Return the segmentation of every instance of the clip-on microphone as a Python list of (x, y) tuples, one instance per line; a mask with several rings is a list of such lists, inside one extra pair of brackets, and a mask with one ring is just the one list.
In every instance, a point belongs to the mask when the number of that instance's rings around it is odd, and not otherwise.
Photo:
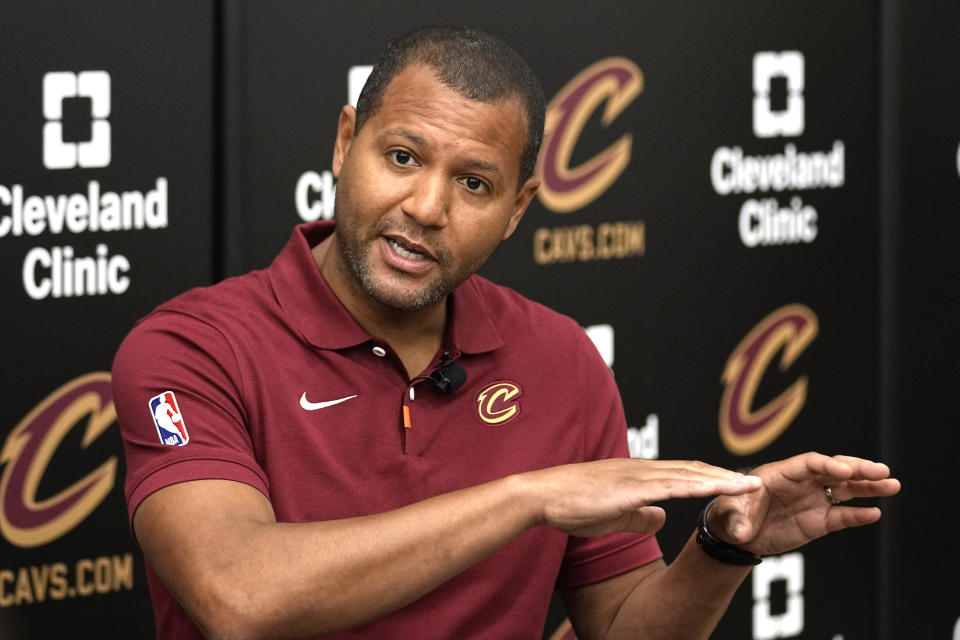
[(440, 393), (452, 392), (464, 384), (467, 379), (467, 372), (463, 367), (457, 364), (450, 358), (448, 353), (444, 353), (444, 360), (448, 361), (439, 367), (428, 376)]

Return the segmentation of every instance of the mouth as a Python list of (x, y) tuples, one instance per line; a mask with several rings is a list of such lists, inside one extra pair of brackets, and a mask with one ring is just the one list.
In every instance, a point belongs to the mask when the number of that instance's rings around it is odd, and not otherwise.
[(436, 261), (436, 259), (429, 250), (420, 245), (399, 237), (385, 236), (385, 239), (393, 251), (398, 255), (408, 260), (415, 261), (425, 261), (429, 260)]

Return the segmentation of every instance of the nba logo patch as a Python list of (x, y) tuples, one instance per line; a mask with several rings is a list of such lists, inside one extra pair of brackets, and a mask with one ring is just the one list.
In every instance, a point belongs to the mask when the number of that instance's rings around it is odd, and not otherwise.
[(164, 444), (174, 446), (183, 446), (189, 442), (189, 437), (173, 391), (167, 391), (154, 397), (149, 401), (149, 405), (160, 441)]

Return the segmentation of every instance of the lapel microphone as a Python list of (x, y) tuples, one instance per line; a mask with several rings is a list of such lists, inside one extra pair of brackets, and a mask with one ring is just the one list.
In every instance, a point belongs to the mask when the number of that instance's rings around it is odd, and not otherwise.
[(467, 379), (467, 372), (463, 367), (455, 363), (449, 352), (445, 352), (442, 356), (440, 366), (430, 374), (427, 378), (431, 380), (440, 393), (445, 393), (452, 392), (464, 384)]
[(412, 428), (410, 406), (407, 399), (409, 396), (409, 403), (413, 403), (414, 397), (413, 386), (420, 381), (428, 380), (432, 382), (439, 393), (444, 394), (451, 393), (464, 384), (467, 379), (467, 372), (463, 367), (455, 363), (450, 353), (445, 351), (437, 368), (428, 375), (417, 376), (411, 380), (407, 387), (407, 391), (404, 395), (403, 412), (403, 428), (401, 432), (404, 450), (406, 452), (406, 430)]

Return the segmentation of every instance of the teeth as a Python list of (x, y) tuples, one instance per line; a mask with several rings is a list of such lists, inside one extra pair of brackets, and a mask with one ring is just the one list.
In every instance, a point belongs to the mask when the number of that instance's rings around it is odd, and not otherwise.
[(388, 238), (388, 242), (395, 252), (406, 259), (415, 260), (425, 260), (425, 255), (409, 251), (400, 245), (397, 241)]

